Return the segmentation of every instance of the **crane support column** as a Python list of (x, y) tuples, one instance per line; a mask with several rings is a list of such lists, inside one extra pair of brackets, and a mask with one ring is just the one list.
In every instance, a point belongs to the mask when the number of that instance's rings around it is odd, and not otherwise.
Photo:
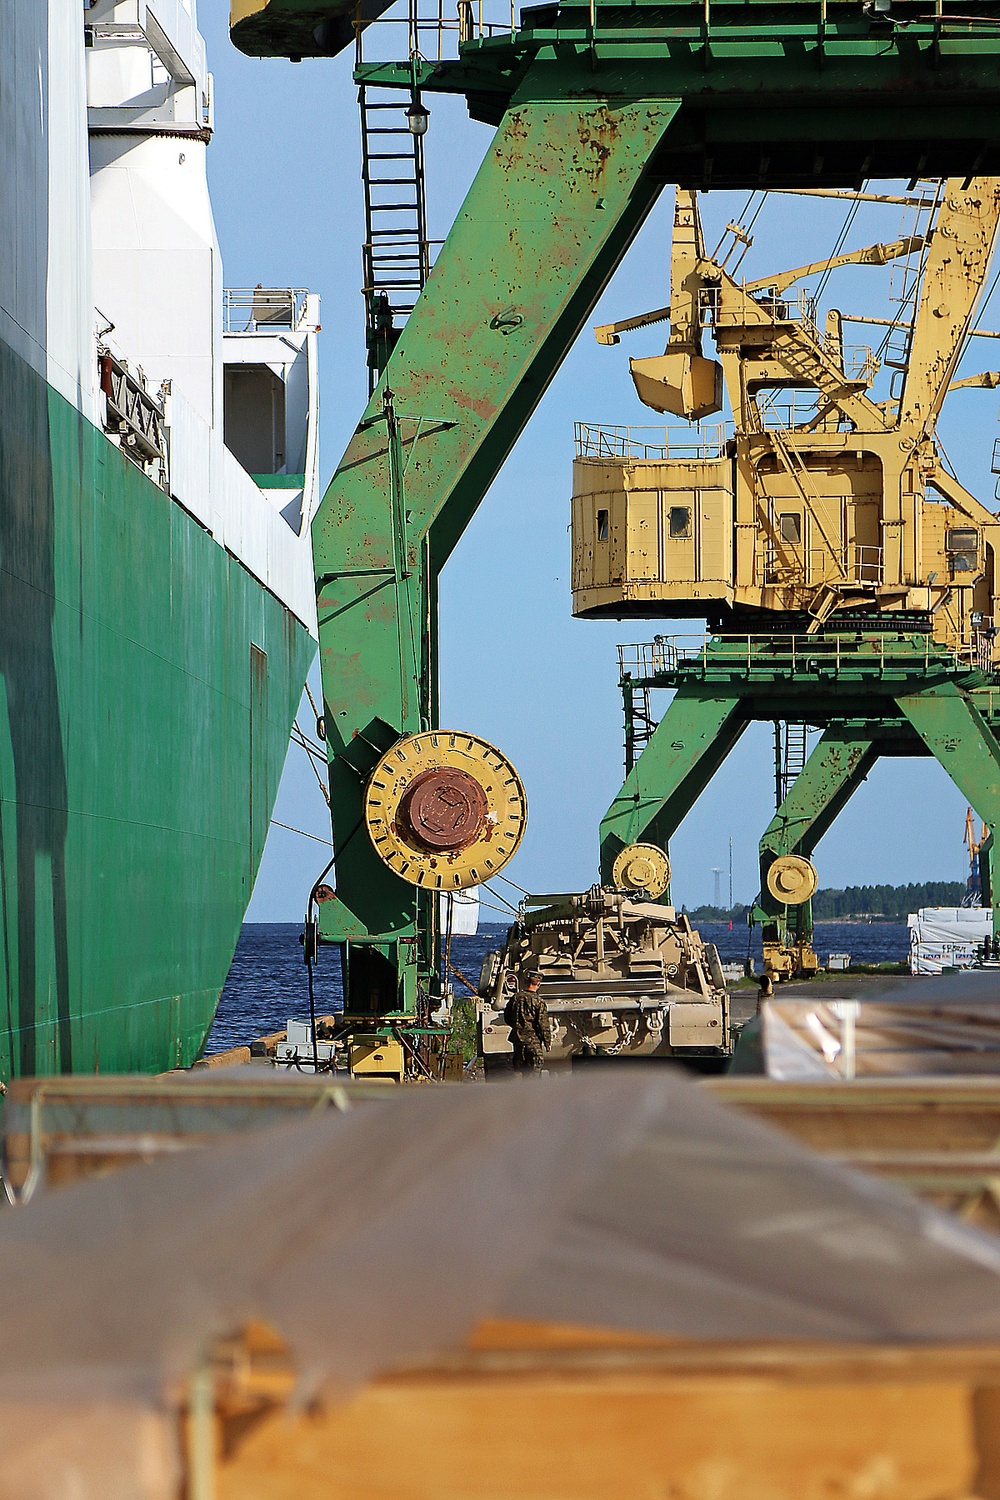
[(362, 795), (369, 772), (400, 735), (436, 726), (435, 607), (438, 575), (658, 194), (660, 182), (646, 169), (679, 107), (673, 102), (610, 105), (595, 100), (524, 103), (509, 109), (312, 524), (337, 880), (337, 895), (321, 904), (321, 936), (347, 945), (347, 1012), (372, 1017), (414, 1013), (418, 975), (415, 945), (418, 893), (379, 861), (363, 827)]
[[(898, 705), (932, 755), (941, 763), (953, 781), (987, 826), (991, 840), (1000, 824), (1000, 744), (990, 727), (966, 694), (954, 683), (944, 683), (927, 691), (897, 698)], [(1000, 892), (991, 889), (988, 897), (985, 890), (992, 885), (988, 874), (982, 901), (992, 904), (994, 933), (1000, 932)]]
[(993, 835), (991, 831), (980, 845), (978, 859), (978, 863), (980, 882), (981, 902), (983, 906), (993, 906), (992, 854), (993, 848)]
[(736, 696), (710, 695), (681, 688), (677, 693), (602, 821), (600, 831), (602, 880), (609, 883), (616, 855), (628, 844), (648, 839), (666, 850), (671, 836), (746, 729), (748, 718), (744, 704)]
[(812, 953), (813, 920), (811, 899), (791, 908), (781, 903), (769, 890), (767, 877), (774, 860), (786, 854), (808, 857), (876, 762), (879, 752), (878, 741), (845, 725), (832, 724), (822, 736), (760, 839), (760, 904), (754, 915), (762, 924), (765, 971), (776, 975), (812, 972), (816, 966)]

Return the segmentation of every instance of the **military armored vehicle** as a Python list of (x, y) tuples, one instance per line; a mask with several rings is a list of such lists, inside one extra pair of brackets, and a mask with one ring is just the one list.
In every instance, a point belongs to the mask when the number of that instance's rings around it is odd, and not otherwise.
[(503, 1015), (505, 1004), (533, 971), (539, 973), (541, 994), (551, 1018), (553, 1037), (550, 1059), (563, 1062), (573, 1057), (673, 1057), (689, 1059), (710, 1070), (731, 1054), (733, 1044), (728, 996), (717, 950), (702, 940), (685, 915), (639, 891), (596, 885), (585, 893), (555, 897), (527, 898), (502, 950), (486, 954), (478, 987), (479, 1046), (488, 1073), (510, 1065), (512, 1049)]

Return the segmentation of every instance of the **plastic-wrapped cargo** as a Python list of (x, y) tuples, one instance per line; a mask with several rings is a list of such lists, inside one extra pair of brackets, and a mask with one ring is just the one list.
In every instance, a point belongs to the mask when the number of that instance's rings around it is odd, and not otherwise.
[(663, 1069), (481, 1087), (399, 1089), (368, 1110), (334, 1111), (150, 1166), (55, 1190), (0, 1216), (0, 1495), (26, 1500), (165, 1500), (217, 1493), (219, 1500), (348, 1495), (363, 1500), (631, 1500), (640, 1495), (735, 1500), (841, 1495), (863, 1500), (1000, 1500), (1000, 1240), (811, 1151)]
[(939, 974), (950, 968), (968, 968), (976, 962), (977, 951), (987, 936), (993, 936), (992, 909), (987, 907), (926, 908), (908, 916), (908, 926), (910, 930), (910, 967), (913, 974)]
[(733, 1073), (762, 1073), (771, 1078), (795, 1081), (873, 1077), (1000, 1076), (1000, 999), (994, 974), (986, 987), (974, 983), (982, 975), (955, 976), (974, 989), (964, 995), (929, 994), (889, 999), (860, 999), (776, 998), (763, 1004), (759, 1019), (743, 1030), (734, 1060)]

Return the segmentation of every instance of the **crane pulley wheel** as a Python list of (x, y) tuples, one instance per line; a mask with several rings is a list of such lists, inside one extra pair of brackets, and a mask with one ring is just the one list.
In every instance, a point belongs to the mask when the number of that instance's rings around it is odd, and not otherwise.
[(643, 891), (653, 898), (663, 894), (669, 884), (671, 869), (668, 855), (657, 846), (650, 843), (633, 843), (621, 850), (615, 860), (612, 872), (613, 885), (620, 890)]
[(454, 891), (476, 885), (499, 873), (518, 848), (526, 825), (527, 805), (523, 786), (514, 767), (493, 745), (471, 734), (440, 730), (402, 737), (376, 766), (367, 783), (364, 800), (365, 825), (376, 853), (394, 873), (413, 885), (432, 890)]
[(778, 901), (788, 905), (801, 905), (812, 897), (818, 887), (818, 876), (814, 866), (809, 860), (801, 856), (787, 854), (776, 857), (768, 869), (766, 880), (768, 891)]

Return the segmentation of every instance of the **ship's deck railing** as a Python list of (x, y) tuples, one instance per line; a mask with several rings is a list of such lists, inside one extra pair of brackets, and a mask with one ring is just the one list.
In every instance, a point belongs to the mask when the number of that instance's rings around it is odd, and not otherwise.
[(576, 458), (608, 459), (633, 459), (656, 462), (682, 459), (693, 460), (716, 459), (724, 456), (727, 434), (727, 423), (681, 427), (651, 426), (609, 426), (578, 421), (574, 426)]
[(308, 294), (305, 289), (279, 288), (266, 288), (261, 285), (253, 288), (225, 288), (223, 295), (223, 332), (228, 333), (256, 333), (284, 329), (297, 332), (307, 316)]

